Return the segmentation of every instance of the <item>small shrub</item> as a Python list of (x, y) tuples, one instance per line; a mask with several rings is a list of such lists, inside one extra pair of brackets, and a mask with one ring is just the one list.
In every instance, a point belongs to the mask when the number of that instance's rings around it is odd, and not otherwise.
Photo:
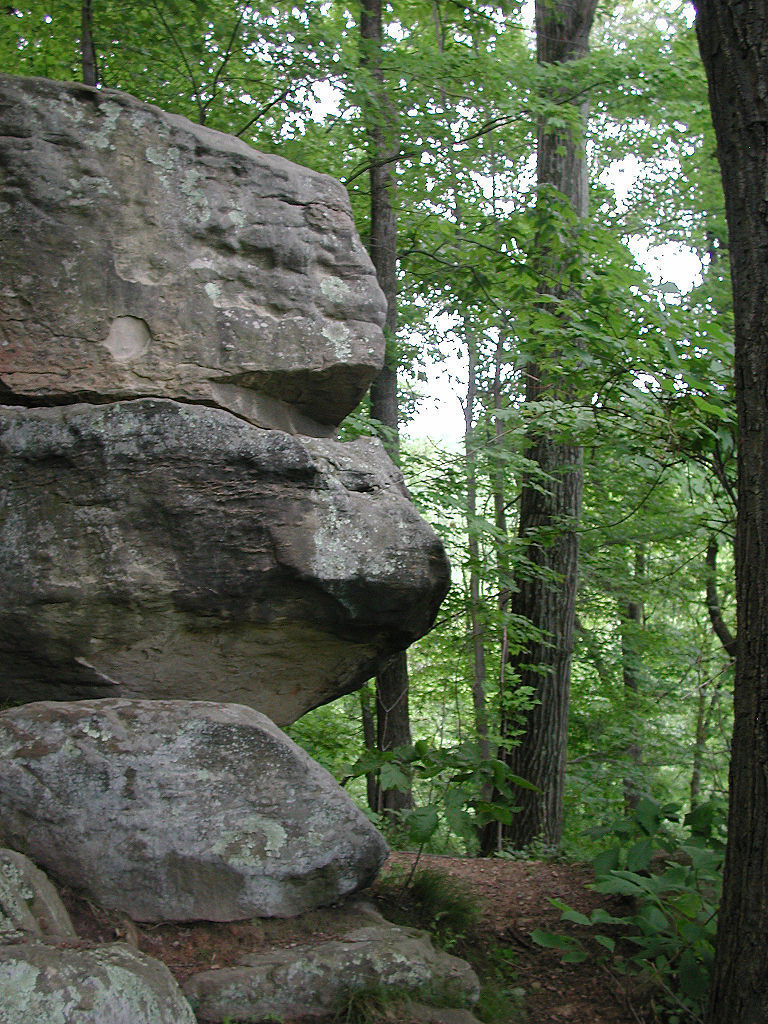
[(408, 997), (376, 985), (349, 992), (343, 1007), (332, 1017), (332, 1024), (397, 1024), (408, 1019), (408, 1010), (412, 1004)]
[(480, 920), (480, 906), (476, 899), (455, 879), (441, 871), (430, 868), (419, 869), (409, 880), (400, 872), (392, 872), (378, 883), (377, 893), (387, 918), (398, 924), (422, 928), (429, 932), (437, 945), (444, 950), (450, 950), (473, 933)]

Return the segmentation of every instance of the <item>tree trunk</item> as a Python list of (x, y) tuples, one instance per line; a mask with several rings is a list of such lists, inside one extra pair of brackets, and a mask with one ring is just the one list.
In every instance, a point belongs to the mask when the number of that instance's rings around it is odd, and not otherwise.
[[(582, 493), (582, 452), (579, 446), (562, 442), (540, 429), (528, 434), (526, 456), (536, 468), (524, 478), (521, 497), (519, 536), (526, 542), (523, 570), (517, 574), (517, 589), (511, 600), (511, 611), (528, 619), (540, 634), (510, 661), (520, 685), (532, 688), (536, 703), (528, 713), (521, 743), (506, 756), (512, 771), (534, 783), (541, 791), (518, 790), (514, 797), (520, 808), (504, 836), (517, 849), (540, 837), (553, 846), (561, 840), (569, 697), (570, 663), (572, 654), (578, 562), (578, 523)], [(547, 187), (556, 189), (580, 218), (586, 216), (588, 199), (583, 140), (562, 129), (554, 130), (543, 120), (538, 127), (537, 178), (541, 202), (546, 202)], [(541, 64), (562, 63), (582, 57), (588, 52), (588, 39), (597, 0), (536, 0), (537, 58)], [(571, 396), (563, 391), (554, 359), (543, 357), (544, 341), (532, 340), (534, 357), (526, 368), (525, 404)], [(560, 256), (554, 251), (540, 253), (545, 292), (566, 294), (566, 288), (557, 284)]]
[(706, 580), (706, 597), (709, 615), (713, 630), (731, 659), (735, 658), (737, 650), (737, 640), (730, 632), (723, 618), (717, 585), (717, 557), (719, 545), (716, 536), (712, 535), (709, 539), (705, 558), (707, 571)]
[(92, 10), (92, 0), (82, 0), (81, 11), (81, 54), (83, 81), (85, 85), (95, 87), (98, 83), (98, 69), (93, 37)]
[[(367, 682), (359, 691), (364, 745), (367, 750), (374, 750), (376, 746), (376, 729), (370, 688)], [(377, 773), (369, 771), (366, 775), (366, 796), (368, 805), (371, 811), (379, 812), (379, 790)]]
[[(472, 692), (476, 729), (481, 758), (490, 759), (490, 748), (486, 699), (486, 670), (484, 629), (480, 611), (480, 554), (477, 536), (477, 500), (476, 455), (474, 446), (473, 425), (476, 391), (477, 359), (477, 346), (474, 338), (468, 334), (468, 378), (466, 403), (464, 408), (465, 426), (464, 436), (467, 496), (466, 510), (469, 563), (469, 613), (472, 648), (473, 677)], [(482, 795), (484, 799), (489, 799), (490, 791)]]
[(701, 789), (701, 777), (706, 745), (707, 732), (706, 728), (707, 712), (707, 703), (706, 684), (700, 681), (697, 691), (697, 710), (695, 732), (695, 743), (690, 785), (690, 808), (692, 812), (698, 806)]
[[(397, 355), (395, 341), (397, 325), (397, 224), (394, 202), (395, 187), (392, 170), (399, 148), (397, 118), (386, 95), (384, 76), (381, 67), (382, 25), (382, 0), (361, 0), (361, 21), (362, 63), (376, 83), (375, 95), (365, 108), (366, 129), (371, 144), (370, 193), (370, 227), (369, 250), (379, 284), (387, 300), (387, 314), (384, 328), (387, 345), (384, 367), (370, 388), (371, 417), (382, 425), (382, 440), (393, 461), (399, 461), (399, 408), (397, 388)], [(379, 749), (383, 751), (411, 743), (408, 695), (409, 684), (407, 656), (402, 652), (393, 656), (379, 671), (376, 678), (377, 740)], [(378, 794), (379, 810), (393, 812), (412, 807), (412, 795), (396, 790), (385, 790)]]
[(634, 770), (623, 780), (625, 809), (629, 812), (637, 808), (641, 795), (638, 776), (642, 759), (641, 722), (637, 701), (642, 666), (639, 641), (639, 633), (643, 626), (644, 616), (643, 602), (638, 593), (645, 574), (645, 554), (642, 546), (635, 551), (634, 580), (634, 599), (628, 599), (620, 610), (622, 669), (625, 703), (631, 734), (638, 738), (627, 745), (626, 755)]
[(696, 0), (698, 41), (706, 72), (726, 202), (735, 322), (735, 373), (738, 420), (738, 507), (736, 533), (737, 646), (734, 691), (734, 727), (731, 756), (729, 825), (723, 888), (707, 1024), (764, 1024), (768, 1019), (768, 715), (768, 211), (765, 188), (768, 175), (768, 8), (767, 4), (740, 0)]

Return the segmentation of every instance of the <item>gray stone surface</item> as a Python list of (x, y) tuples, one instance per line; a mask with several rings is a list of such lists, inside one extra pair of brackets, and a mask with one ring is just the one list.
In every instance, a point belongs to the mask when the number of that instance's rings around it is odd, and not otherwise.
[(82, 890), (103, 907), (121, 910), (136, 920), (234, 920), (260, 916), (290, 916), (330, 903), (371, 883), (388, 853), (384, 840), (331, 777), (265, 717), (245, 707), (204, 702), (118, 700), (34, 703), (0, 713), (0, 842), (22, 851), (58, 880)]
[(384, 922), (359, 928), (337, 940), (245, 956), (238, 966), (203, 972), (191, 977), (184, 985), (184, 991), (199, 1018), (216, 1022), (231, 1020), (255, 1022), (296, 1018), (321, 1020), (342, 1010), (350, 994), (371, 987), (389, 990), (398, 995), (420, 993), (448, 1003), (470, 1005), (477, 1001), (479, 988), (477, 976), (466, 962), (434, 949), (427, 934), (415, 929), (399, 927)]
[(0, 946), (0, 1024), (196, 1024), (193, 1012), (167, 968), (161, 963), (122, 944), (113, 944), (87, 950), (57, 949), (39, 942), (24, 945)]
[(384, 299), (355, 229), (346, 192), (341, 183), (275, 156), (260, 154), (241, 141), (164, 112), (120, 91), (0, 74), (0, 390), (27, 404), (158, 395), (220, 405), (264, 426), (312, 434), (339, 422), (359, 401), (383, 360)]
[(44, 409), (0, 408), (0, 701), (99, 696), (179, 697), (228, 700), (253, 706), (281, 725), (357, 686), (374, 672), (377, 660), (405, 647), (430, 628), (449, 582), (448, 566), (440, 541), (408, 502), (400, 476), (377, 441), (342, 443), (261, 430), (224, 411), (149, 399), (104, 406), (81, 405)]
[(468, 1010), (460, 1008), (434, 1007), (423, 1004), (415, 1003), (408, 1007), (409, 1018), (422, 1024), (480, 1024), (479, 1020)]
[(24, 855), (8, 849), (0, 849), (0, 944), (6, 944), (38, 938), (53, 942), (77, 940), (77, 936), (68, 913), (51, 881)]

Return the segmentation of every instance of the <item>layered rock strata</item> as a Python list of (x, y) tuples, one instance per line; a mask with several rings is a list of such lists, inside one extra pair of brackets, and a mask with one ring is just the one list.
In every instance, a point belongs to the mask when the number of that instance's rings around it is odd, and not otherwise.
[(283, 724), (361, 684), (387, 658), (428, 630), (449, 582), (447, 563), (439, 541), (412, 509), (399, 474), (375, 441), (339, 444), (325, 437), (360, 398), (383, 361), (383, 297), (353, 224), (345, 189), (337, 182), (113, 91), (0, 75), (0, 402), (0, 694), (0, 701), (112, 696), (212, 698), (249, 704)]
[(280, 724), (288, 724), (308, 710), (358, 686), (375, 671), (377, 660), (405, 647), (429, 628), (449, 580), (441, 543), (408, 502), (400, 476), (377, 442), (363, 440), (346, 444), (258, 429), (226, 412), (161, 400), (140, 400), (103, 406), (81, 405), (34, 410), (15, 407), (0, 409), (0, 656), (0, 701), (98, 696), (181, 697), (249, 703)]

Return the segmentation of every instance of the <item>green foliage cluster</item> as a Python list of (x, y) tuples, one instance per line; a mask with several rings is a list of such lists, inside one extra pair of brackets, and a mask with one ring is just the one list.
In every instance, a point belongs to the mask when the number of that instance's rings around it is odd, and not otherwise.
[[(394, 835), (405, 836), (410, 845), (425, 847), (442, 831), (444, 836), (451, 834), (461, 839), (471, 849), (475, 843), (478, 830), (491, 821), (508, 822), (514, 812), (513, 787), (536, 789), (527, 781), (514, 774), (501, 759), (483, 757), (476, 744), (467, 743), (453, 748), (432, 748), (426, 741), (420, 740), (413, 745), (386, 751), (366, 750), (348, 770), (348, 776), (355, 779), (375, 772), (382, 788), (406, 791), (414, 790), (418, 801), (415, 806), (402, 812), (395, 824)], [(496, 800), (481, 798), (484, 792), (496, 794)]]
[[(599, 830), (603, 839), (609, 834), (613, 842), (594, 857), (595, 882), (588, 887), (599, 893), (619, 898), (629, 909), (623, 914), (598, 908), (587, 916), (556, 900), (551, 902), (562, 911), (562, 920), (590, 929), (593, 942), (603, 949), (602, 958), (614, 973), (629, 974), (646, 982), (649, 1019), (665, 1024), (695, 1024), (703, 1019), (712, 961), (725, 845), (725, 809), (722, 801), (711, 799), (686, 814), (680, 824), (680, 807), (642, 798), (633, 812), (609, 829)], [(565, 962), (579, 963), (594, 955), (581, 939), (569, 935), (537, 930), (531, 936), (541, 946), (559, 951)]]

